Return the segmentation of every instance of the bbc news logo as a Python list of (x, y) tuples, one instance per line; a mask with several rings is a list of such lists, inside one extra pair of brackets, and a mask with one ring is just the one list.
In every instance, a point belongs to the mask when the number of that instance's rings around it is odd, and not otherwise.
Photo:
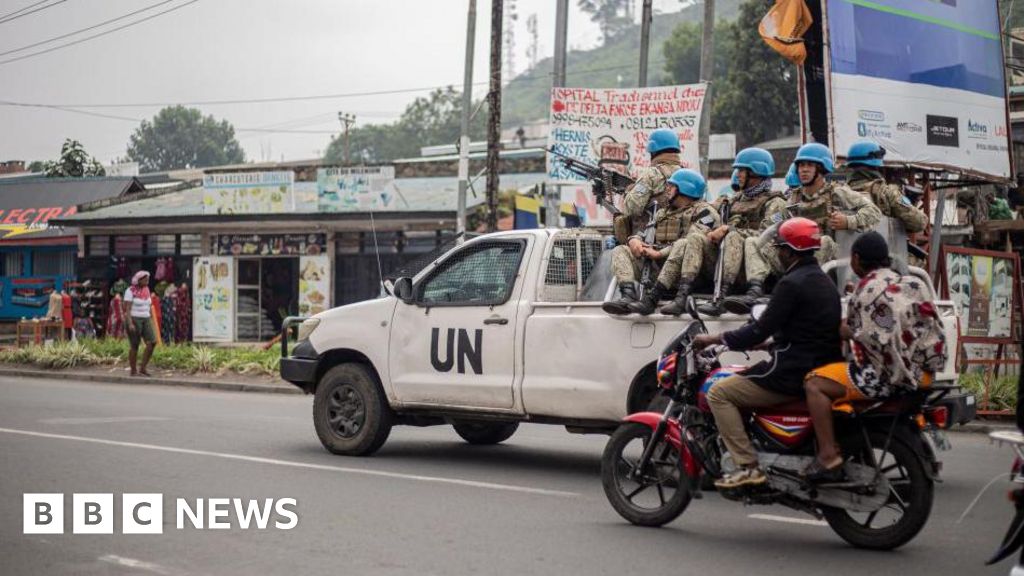
[[(176, 530), (193, 529), (225, 530), (233, 528), (232, 517), (240, 530), (267, 529), (291, 530), (298, 525), (297, 501), (292, 498), (249, 500), (234, 498), (199, 498), (192, 501), (178, 497), (174, 504)], [(76, 493), (72, 495), (71, 520), (71, 534), (115, 534), (115, 518), (114, 495), (109, 493)], [(164, 529), (164, 496), (158, 493), (126, 493), (121, 495), (120, 534), (162, 534)], [(63, 534), (65, 530), (65, 495), (61, 493), (25, 493), (23, 497), (23, 534)]]

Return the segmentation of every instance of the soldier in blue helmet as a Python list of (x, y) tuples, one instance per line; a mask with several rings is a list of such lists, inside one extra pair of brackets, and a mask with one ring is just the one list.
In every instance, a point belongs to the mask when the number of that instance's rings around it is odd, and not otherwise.
[[(880, 221), (881, 213), (870, 199), (842, 184), (827, 181), (825, 177), (835, 171), (833, 155), (828, 147), (818, 143), (808, 143), (800, 147), (794, 160), (801, 185), (790, 198), (784, 212), (776, 217), (780, 222), (788, 218), (803, 217), (814, 221), (822, 231), (821, 247), (816, 254), (820, 264), (835, 259), (837, 250), (834, 234), (838, 230), (866, 231), (871, 229)], [(763, 295), (763, 283), (771, 273), (780, 276), (786, 272), (778, 258), (777, 248), (770, 242), (761, 237), (751, 237), (746, 240), (744, 250), (745, 267), (748, 283), (748, 293), (743, 296), (725, 298), (724, 308), (735, 313), (747, 313), (755, 301)]]
[[(747, 238), (755, 237), (779, 219), (775, 216), (784, 212), (786, 201), (782, 193), (772, 191), (772, 178), (775, 172), (774, 159), (768, 151), (760, 148), (747, 148), (739, 152), (733, 163), (737, 192), (730, 201), (729, 221), (710, 233), (710, 240), (721, 247), (723, 261), (721, 295), (729, 294), (743, 269), (744, 245)], [(698, 306), (702, 313), (717, 316), (723, 312), (721, 299)]]
[[(629, 306), (630, 311), (644, 315), (652, 313), (659, 302), (675, 290), (675, 299), (661, 309), (661, 313), (669, 315), (680, 315), (685, 309), (686, 301), (699, 277), (707, 278), (713, 275), (713, 267), (716, 260), (715, 247), (709, 239), (709, 233), (720, 224), (719, 214), (704, 199), (706, 192), (706, 181), (698, 172), (688, 169), (679, 169), (668, 179), (667, 189), (675, 194), (670, 203), (659, 210), (656, 227), (656, 237), (668, 238), (677, 237), (675, 241), (661, 248), (645, 247), (646, 256), (662, 265), (654, 288), (645, 292), (643, 298)], [(613, 267), (622, 266), (626, 262), (616, 262), (613, 256)], [(640, 240), (634, 237), (629, 240), (634, 243)]]
[(887, 151), (877, 143), (869, 140), (863, 140), (853, 143), (848, 151), (845, 165), (851, 170), (846, 182), (849, 187), (868, 196), (879, 208), (883, 215), (900, 221), (908, 233), (924, 232), (928, 223), (927, 216), (905, 196), (900, 186), (887, 183), (882, 171), (884, 166), (883, 160)]
[(795, 163), (791, 163), (785, 177), (785, 183), (787, 190), (785, 193), (787, 199), (800, 187), (801, 183), (797, 171)]
[[(626, 191), (621, 214), (614, 221), (615, 235), (620, 244), (613, 251), (613, 262), (639, 262), (646, 257), (643, 248), (636, 242), (629, 244), (628, 240), (642, 233), (650, 218), (649, 210), (653, 202), (657, 202), (659, 209), (670, 202), (674, 193), (667, 193), (666, 183), (673, 173), (682, 168), (680, 158), (681, 147), (678, 135), (670, 129), (658, 129), (651, 133), (647, 145), (647, 150), (651, 158), (650, 166), (643, 168), (638, 175), (635, 183)], [(612, 314), (629, 314), (629, 305), (637, 302), (640, 291), (637, 282), (640, 276), (632, 265), (612, 268), (617, 280), (620, 295), (618, 299), (605, 302), (602, 309)], [(666, 240), (672, 242), (679, 237)]]

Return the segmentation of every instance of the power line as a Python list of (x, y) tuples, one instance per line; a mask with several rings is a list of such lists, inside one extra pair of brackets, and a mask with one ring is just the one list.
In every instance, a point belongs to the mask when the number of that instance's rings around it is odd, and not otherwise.
[(173, 0), (164, 0), (157, 3), (129, 13), (99, 23), (88, 27), (77, 30), (51, 38), (0, 53), (0, 57), (17, 52), (23, 51), (38, 46), (59, 40), (98, 28), (114, 22), (122, 20), (157, 7), (175, 1)]
[(48, 53), (72, 46), (125, 29), (180, 9), (186, 7), (199, 1), (200, 0), (190, 0), (184, 3), (166, 10), (126, 24), (77, 40), (56, 46), (43, 50), (4, 60), (0, 60), (0, 65), (3, 65)]
[(0, 21), (6, 20), (7, 18), (25, 11), (40, 4), (43, 4), (51, 0), (40, 0), (40, 1), (3, 15), (0, 15)]
[(36, 8), (34, 10), (24, 11), (41, 4), (49, 0), (43, 0), (42, 2), (38, 2), (22, 9), (11, 13), (0, 18), (0, 24), (6, 23), (61, 4), (68, 0), (58, 0), (54, 3)]

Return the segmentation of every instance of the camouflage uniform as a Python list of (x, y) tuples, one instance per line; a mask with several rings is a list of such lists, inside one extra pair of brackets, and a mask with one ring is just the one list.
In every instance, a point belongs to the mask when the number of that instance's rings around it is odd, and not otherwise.
[(666, 183), (669, 177), (677, 170), (681, 168), (679, 155), (675, 153), (664, 153), (652, 159), (652, 164), (640, 173), (635, 183), (627, 189), (623, 203), (622, 214), (615, 219), (614, 226), (615, 235), (620, 244), (625, 244), (630, 236), (637, 234), (644, 230), (648, 223), (649, 213), (647, 209), (652, 199), (657, 201), (660, 206), (667, 205), (671, 198), (666, 196)]
[[(663, 256), (670, 256), (673, 244), (683, 236), (689, 227), (689, 215), (690, 209), (676, 209), (669, 206), (658, 208), (655, 218), (655, 227), (654, 242)], [(629, 249), (627, 240), (612, 250), (611, 270), (619, 282), (635, 281), (639, 279), (643, 260), (635, 258)], [(644, 225), (634, 237), (640, 237), (649, 222), (645, 220)]]
[(724, 261), (722, 280), (723, 286), (731, 286), (735, 284), (743, 265), (745, 239), (758, 236), (764, 230), (781, 220), (786, 207), (786, 202), (782, 194), (768, 190), (750, 199), (741, 193), (730, 203), (729, 230), (720, 243)]
[(881, 174), (875, 171), (859, 170), (851, 175), (847, 185), (852, 189), (867, 195), (879, 209), (882, 215), (898, 220), (902, 223), (907, 233), (923, 232), (927, 226), (928, 220), (923, 211), (917, 208), (904, 196), (903, 192), (899, 186), (886, 183)]
[(683, 210), (683, 229), (679, 239), (660, 251), (666, 257), (658, 278), (658, 283), (668, 290), (674, 289), (683, 279), (691, 282), (703, 273), (704, 277), (713, 277), (717, 249), (707, 236), (708, 232), (721, 225), (721, 220), (719, 215), (710, 204), (704, 201), (698, 201)]
[[(785, 217), (804, 217), (815, 221), (822, 230), (822, 247), (815, 253), (819, 263), (825, 263), (836, 258), (837, 246), (833, 237), (834, 231), (827, 225), (831, 212), (838, 212), (847, 216), (848, 229), (856, 231), (870, 230), (880, 221), (881, 213), (868, 197), (841, 184), (827, 183), (814, 198), (805, 198), (803, 186), (791, 196), (790, 202), (786, 207)], [(777, 250), (771, 243), (769, 238), (751, 237), (746, 239), (744, 248), (747, 277), (748, 281), (762, 282), (771, 272), (781, 276), (784, 271), (777, 255)]]

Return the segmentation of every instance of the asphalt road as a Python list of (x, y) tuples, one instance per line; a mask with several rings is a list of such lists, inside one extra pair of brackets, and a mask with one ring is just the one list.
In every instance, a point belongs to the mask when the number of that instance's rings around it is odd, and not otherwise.
[[(398, 574), (415, 576), (469, 574), (781, 574), (905, 574), (1008, 574), (1008, 563), (986, 569), (982, 562), (996, 545), (1011, 517), (1004, 480), (998, 480), (961, 521), (965, 509), (992, 478), (1007, 471), (1011, 453), (979, 435), (953, 435), (954, 450), (944, 453), (945, 469), (929, 524), (914, 542), (892, 553), (855, 550), (813, 519), (780, 507), (746, 507), (711, 496), (693, 502), (684, 516), (660, 530), (634, 527), (620, 519), (603, 497), (599, 475), (604, 436), (572, 436), (559, 427), (524, 425), (506, 445), (469, 447), (449, 427), (396, 428), (384, 448), (373, 458), (356, 459), (333, 456), (321, 449), (310, 422), (311, 398), (33, 379), (0, 381), (0, 574), (289, 574)], [(174, 499), (219, 498), (296, 498), (299, 521), (295, 529), (240, 530), (203, 530), (175, 528)], [(70, 534), (72, 493), (114, 493), (163, 493), (165, 531), (160, 535), (122, 535), (119, 505), (114, 535)], [(22, 534), (22, 493), (65, 493), (65, 535)]]

